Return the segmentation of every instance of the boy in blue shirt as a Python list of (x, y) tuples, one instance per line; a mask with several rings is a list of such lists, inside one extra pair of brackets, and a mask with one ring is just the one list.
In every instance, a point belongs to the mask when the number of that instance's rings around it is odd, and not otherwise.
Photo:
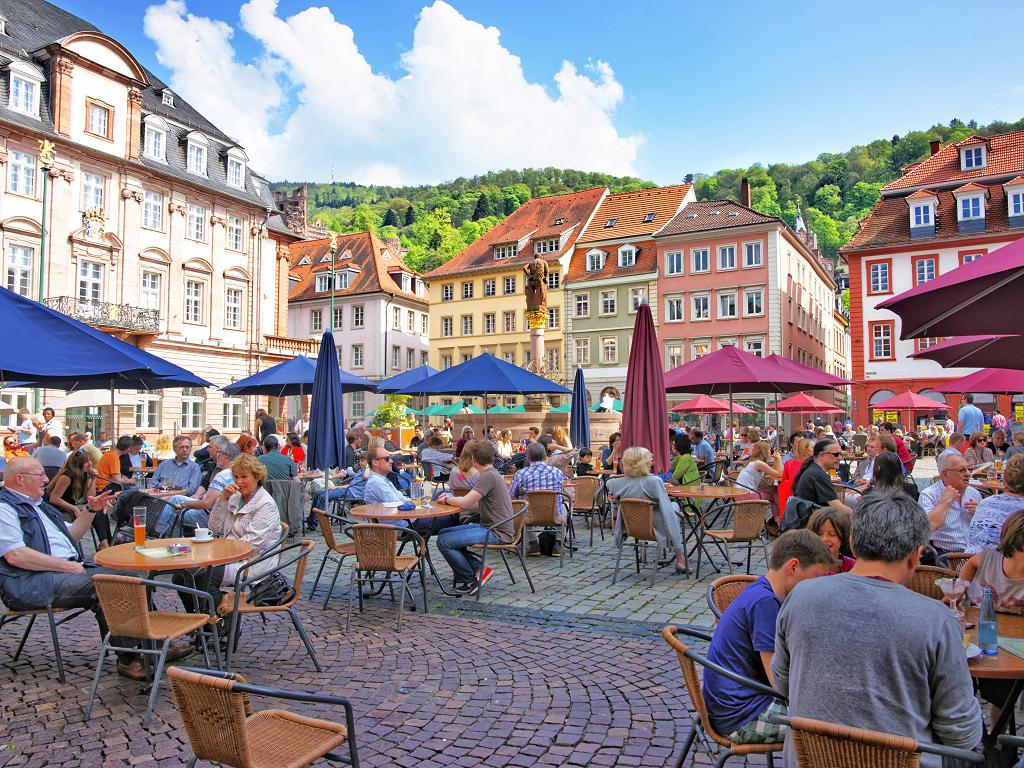
[[(776, 620), (784, 599), (801, 580), (828, 575), (834, 563), (831, 553), (819, 538), (807, 529), (785, 532), (773, 543), (768, 564), (768, 572), (746, 587), (724, 612), (715, 631), (707, 655), (710, 660), (736, 673), (772, 686), (771, 661), (775, 648)], [(754, 691), (708, 669), (705, 673), (703, 694), (711, 722), (717, 731), (737, 743), (769, 743), (781, 741), (784, 727), (767, 721), (770, 714), (786, 714), (786, 708), (780, 701)]]

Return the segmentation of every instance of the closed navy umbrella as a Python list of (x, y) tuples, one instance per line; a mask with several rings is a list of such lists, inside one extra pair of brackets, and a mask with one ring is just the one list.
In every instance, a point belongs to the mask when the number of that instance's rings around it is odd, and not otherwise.
[(326, 330), (323, 335), (317, 360), (312, 390), (311, 418), (307, 454), (307, 466), (312, 469), (328, 470), (341, 466), (346, 442), (345, 437), (341, 379), (337, 353), (332, 333)]
[(574, 448), (590, 447), (590, 432), (589, 415), (583, 370), (579, 366), (576, 370), (571, 403), (570, 428), (570, 439)]

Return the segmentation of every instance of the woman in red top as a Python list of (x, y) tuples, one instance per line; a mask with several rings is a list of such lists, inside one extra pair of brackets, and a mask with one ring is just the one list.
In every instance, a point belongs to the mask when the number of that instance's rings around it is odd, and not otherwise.
[(813, 452), (814, 441), (808, 438), (803, 438), (795, 442), (794, 457), (785, 463), (781, 479), (777, 488), (778, 496), (778, 521), (780, 522), (789, 498), (792, 494), (794, 481), (805, 459), (811, 456)]
[(463, 427), (461, 438), (456, 443), (454, 452), (454, 456), (456, 459), (460, 458), (465, 445), (474, 439), (474, 428), (468, 425)]
[(286, 455), (290, 456), (295, 463), (302, 469), (305, 461), (305, 452), (302, 446), (300, 438), (293, 433), (288, 433), (286, 440), (286, 444), (282, 452)]

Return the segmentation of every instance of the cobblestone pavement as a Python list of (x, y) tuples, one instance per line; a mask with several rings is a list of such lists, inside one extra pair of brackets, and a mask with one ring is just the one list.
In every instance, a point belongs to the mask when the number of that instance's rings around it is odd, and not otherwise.
[[(652, 587), (645, 571), (637, 576), (628, 555), (617, 584), (611, 583), (616, 551), (609, 536), (590, 547), (584, 525), (578, 522), (579, 551), (560, 568), (558, 558), (527, 558), (537, 592), (531, 593), (517, 562), (512, 563), (515, 585), (499, 562), (480, 600), (445, 597), (428, 581), (429, 614), (408, 613), (401, 635), (396, 631), (396, 607), (383, 597), (368, 599), (366, 613), (354, 615), (351, 633), (343, 631), (347, 586), (339, 587), (327, 611), (321, 610), (323, 584), (316, 601), (300, 600), (300, 615), (316, 646), (325, 672), (317, 673), (286, 618), (246, 619), (237, 670), (255, 684), (342, 695), (354, 702), (360, 757), (368, 768), (391, 766), (661, 766), (673, 763), (689, 730), (689, 703), (675, 656), (659, 636), (664, 623), (710, 625), (704, 592), (716, 574), (705, 566), (699, 581), (661, 569)], [(168, 688), (161, 691), (149, 733), (140, 728), (146, 701), (139, 684), (117, 677), (111, 662), (105, 670), (91, 722), (82, 717), (98, 645), (95, 623), (86, 614), (60, 629), (68, 683), (58, 683), (45, 624), (38, 621), (21, 660), (10, 661), (21, 633), (17, 624), (0, 629), (0, 766), (174, 766), (184, 764), (191, 754)], [(289, 704), (287, 708), (332, 719), (341, 715), (316, 706)], [(924, 459), (915, 473), (923, 484), (934, 474), (934, 460)], [(324, 549), (319, 534), (310, 534), (319, 545), (307, 574), (315, 574)], [(753, 552), (753, 573), (764, 572), (760, 547)], [(441, 557), (434, 555), (443, 579), (450, 574)], [(733, 562), (742, 562), (742, 550), (733, 550)], [(694, 764), (712, 764), (702, 752)], [(338, 584), (348, 584), (346, 565)], [(715, 562), (724, 569), (724, 559), (715, 551)], [(199, 664), (199, 655), (183, 663)]]

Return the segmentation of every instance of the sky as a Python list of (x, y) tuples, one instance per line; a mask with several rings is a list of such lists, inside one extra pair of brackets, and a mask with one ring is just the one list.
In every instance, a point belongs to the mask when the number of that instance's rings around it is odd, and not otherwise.
[(776, 3), (690, 1), (522, 0), (327, 0), (188, 0), (134, 1), (58, 0), (58, 4), (125, 44), (136, 57), (246, 149), (254, 168), (276, 180), (432, 183), (499, 169), (552, 166), (637, 176), (668, 185), (688, 174), (779, 162), (793, 163), (952, 119), (1014, 121), (1024, 115), (1024, 55), (1017, 36), (1024, 25), (1024, 2), (979, 2), (966, 9), (963, 3), (862, 0), (844, 5), (798, 0)]

